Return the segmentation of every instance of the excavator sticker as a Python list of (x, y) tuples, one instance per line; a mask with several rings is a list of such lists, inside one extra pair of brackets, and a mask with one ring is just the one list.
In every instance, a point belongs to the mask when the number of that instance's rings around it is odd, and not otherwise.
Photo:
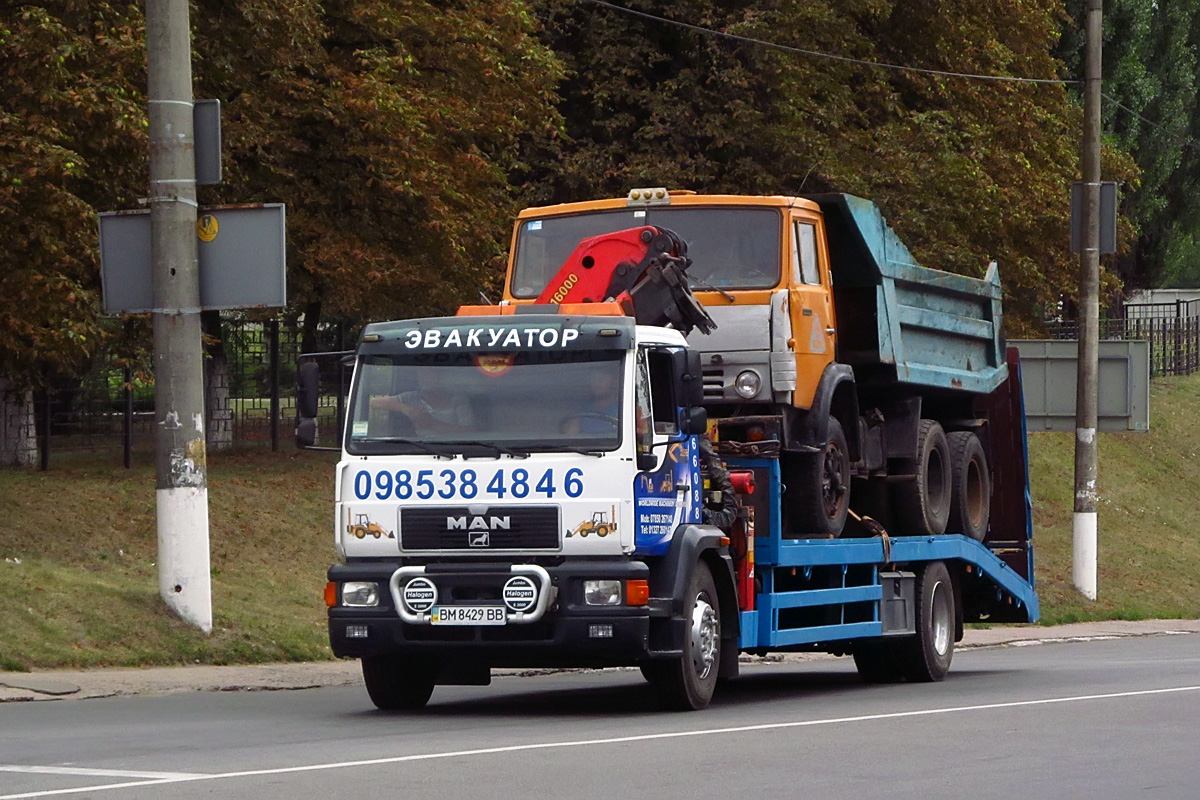
[(618, 528), (616, 513), (616, 505), (610, 507), (609, 511), (594, 511), (591, 518), (580, 523), (573, 529), (568, 529), (565, 535), (566, 539), (575, 536), (586, 537), (590, 535), (601, 537), (616, 533)]
[(347, 507), (347, 519), (354, 518), (347, 526), (347, 535), (362, 539), (370, 536), (376, 539), (385, 538), (395, 539), (395, 534), (387, 530), (377, 523), (371, 521), (367, 513), (353, 513)]

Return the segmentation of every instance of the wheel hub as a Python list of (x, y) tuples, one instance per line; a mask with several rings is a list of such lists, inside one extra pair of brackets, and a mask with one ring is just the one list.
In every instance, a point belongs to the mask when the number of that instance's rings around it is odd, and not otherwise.
[(838, 514), (847, 490), (842, 482), (843, 468), (843, 455), (840, 450), (830, 445), (825, 453), (822, 478), (822, 499), (826, 515), (831, 518)]
[(719, 633), (719, 623), (717, 615), (706, 595), (699, 595), (692, 611), (691, 628), (692, 662), (696, 675), (702, 679), (706, 678), (715, 667)]
[(934, 648), (939, 655), (944, 655), (949, 651), (951, 636), (952, 616), (950, 608), (948, 591), (943, 583), (939, 582), (933, 587), (932, 604), (932, 643)]

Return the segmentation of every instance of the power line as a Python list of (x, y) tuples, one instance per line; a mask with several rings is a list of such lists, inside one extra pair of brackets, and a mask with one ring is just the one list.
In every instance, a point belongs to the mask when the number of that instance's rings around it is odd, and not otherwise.
[(1185, 146), (1189, 146), (1195, 144), (1195, 140), (1190, 137), (1182, 137), (1165, 128), (1164, 126), (1149, 119), (1133, 109), (1121, 103), (1114, 98), (1107, 94), (1102, 94), (1103, 98), (1109, 101), (1118, 108), (1127, 112), (1143, 122), (1161, 131), (1168, 137)]
[(579, 0), (622, 13), (697, 32), (707, 35), (792, 53), (870, 67), (946, 77), (1021, 83), (1065, 85), (1081, 85), (1081, 81), (1053, 79), (1042, 79), (952, 72), (870, 61), (835, 55), (761, 40), (695, 25), (631, 9), (600, 0)]

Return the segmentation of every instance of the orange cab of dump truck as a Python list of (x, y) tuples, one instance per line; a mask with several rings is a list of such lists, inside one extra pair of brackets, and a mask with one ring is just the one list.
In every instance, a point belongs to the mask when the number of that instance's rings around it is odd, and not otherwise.
[(718, 326), (708, 334), (692, 333), (688, 339), (701, 353), (706, 404), (781, 404), (810, 408), (820, 379), (836, 355), (837, 335), (828, 252), (821, 208), (808, 199), (778, 196), (704, 195), (660, 189), (634, 189), (627, 197), (532, 208), (521, 211), (515, 225), (503, 298), (504, 305), (532, 303), (567, 260), (577, 243), (588, 237), (650, 225), (671, 230), (685, 242), (692, 264), (687, 272), (692, 290)]

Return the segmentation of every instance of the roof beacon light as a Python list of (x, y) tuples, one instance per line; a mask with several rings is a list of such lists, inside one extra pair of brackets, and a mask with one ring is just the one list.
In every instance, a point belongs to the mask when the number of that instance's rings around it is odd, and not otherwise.
[(667, 189), (663, 187), (657, 187), (653, 188), (641, 188), (630, 190), (627, 200), (627, 206), (654, 205), (669, 205), (671, 201), (671, 196)]

